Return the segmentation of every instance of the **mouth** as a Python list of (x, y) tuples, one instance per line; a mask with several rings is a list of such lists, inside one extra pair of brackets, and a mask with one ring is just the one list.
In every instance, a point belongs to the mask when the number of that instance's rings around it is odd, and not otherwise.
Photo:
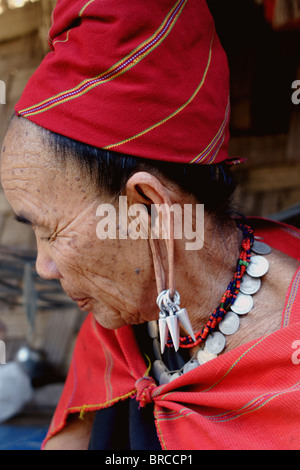
[(77, 298), (71, 297), (72, 300), (76, 302), (80, 310), (84, 311), (88, 311), (90, 309), (89, 306), (91, 299), (92, 298)]

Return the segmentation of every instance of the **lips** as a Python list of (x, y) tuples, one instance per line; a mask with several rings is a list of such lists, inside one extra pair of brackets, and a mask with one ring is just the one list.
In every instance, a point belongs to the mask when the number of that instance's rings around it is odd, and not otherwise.
[(68, 296), (71, 300), (77, 303), (80, 310), (85, 311), (89, 311), (91, 302), (93, 300), (91, 297), (87, 297), (83, 291), (81, 296), (81, 292), (74, 292), (69, 286), (62, 282), (61, 281), (61, 285), (64, 291)]
[(80, 309), (81, 310), (85, 311), (89, 310), (89, 303), (91, 299), (89, 298), (77, 298), (71, 297), (73, 301), (77, 302), (77, 304)]

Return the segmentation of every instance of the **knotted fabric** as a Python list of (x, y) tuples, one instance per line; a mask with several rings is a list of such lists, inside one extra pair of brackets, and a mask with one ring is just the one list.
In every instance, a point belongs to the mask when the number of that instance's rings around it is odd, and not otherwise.
[(50, 51), (29, 81), (16, 108), (17, 114), (26, 118), (47, 129), (93, 146), (145, 158), (177, 162), (210, 164), (228, 160), (228, 125), (230, 112), (229, 95), (229, 76), (227, 59), (216, 33), (213, 19), (204, 0), (154, 0), (150, 1), (130, 0), (58, 0), (52, 16), (52, 24), (49, 34)]

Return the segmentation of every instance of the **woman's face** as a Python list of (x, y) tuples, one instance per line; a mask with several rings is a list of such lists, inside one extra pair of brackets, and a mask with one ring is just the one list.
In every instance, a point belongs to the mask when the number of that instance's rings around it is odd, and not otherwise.
[(156, 289), (152, 263), (147, 240), (127, 240), (111, 239), (101, 240), (97, 237), (96, 229), (99, 218), (96, 213), (100, 203), (104, 202), (74, 164), (68, 164), (64, 167), (56, 160), (52, 150), (46, 145), (39, 127), (22, 118), (14, 118), (5, 139), (1, 155), (1, 181), (5, 194), (17, 217), (20, 221), (30, 224), (36, 235), (38, 253), (36, 267), (40, 276), (46, 279), (59, 279), (64, 290), (84, 311), (92, 311), (100, 324), (108, 328), (117, 328), (126, 324), (136, 324), (156, 318), (157, 314), (155, 305)]

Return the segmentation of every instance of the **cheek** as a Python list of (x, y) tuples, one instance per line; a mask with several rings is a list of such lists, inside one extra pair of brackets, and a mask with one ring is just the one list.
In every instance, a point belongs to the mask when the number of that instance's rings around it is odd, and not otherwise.
[(51, 256), (61, 273), (64, 278), (65, 278), (76, 273), (77, 275), (81, 272), (84, 267), (84, 258), (81, 254), (82, 250), (79, 243), (77, 237), (73, 238), (63, 237), (58, 236), (51, 245)]
[(74, 271), (78, 274), (88, 275), (93, 277), (98, 275), (112, 278), (115, 277), (116, 266), (120, 266), (121, 264), (117, 257), (120, 252), (115, 240), (100, 240), (96, 237), (90, 237), (79, 234), (70, 238), (64, 237), (58, 237), (53, 244), (53, 255), (63, 274), (66, 272)]

